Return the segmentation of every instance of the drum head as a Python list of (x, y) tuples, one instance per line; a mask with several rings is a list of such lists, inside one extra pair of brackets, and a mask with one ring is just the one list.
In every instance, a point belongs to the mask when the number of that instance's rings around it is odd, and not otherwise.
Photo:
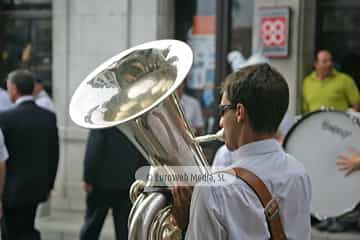
[(312, 184), (312, 212), (320, 217), (336, 216), (342, 213), (360, 201), (360, 172), (353, 172), (349, 177), (344, 177), (344, 172), (340, 172), (337, 168), (336, 161), (338, 154), (349, 155), (349, 147), (353, 147), (360, 151), (360, 128), (358, 123), (358, 119), (342, 112), (332, 111), (319, 111), (308, 114), (304, 117), (291, 129), (284, 142), (284, 150), (303, 163), (310, 177)]

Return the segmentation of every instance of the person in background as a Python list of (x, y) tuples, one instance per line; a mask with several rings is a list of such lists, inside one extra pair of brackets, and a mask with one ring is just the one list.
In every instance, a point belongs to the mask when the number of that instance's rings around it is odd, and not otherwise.
[[(44, 89), (43, 84), (43, 80), (36, 76), (33, 94), (35, 101), (37, 105), (44, 108), (45, 109), (55, 113), (55, 108), (53, 103), (51, 99)], [(23, 50), (22, 55), (22, 64), (24, 68), (29, 69), (31, 68), (32, 55), (33, 51), (32, 43), (30, 41), (25, 47)]]
[(177, 88), (176, 92), (181, 101), (181, 104), (183, 108), (186, 120), (187, 120), (193, 130), (195, 135), (202, 135), (204, 132), (204, 121), (202, 113), (201, 105), (197, 99), (185, 94), (185, 81)]
[(12, 103), (8, 94), (6, 90), (1, 87), (0, 88), (0, 112), (10, 109), (12, 106), (13, 108), (13, 103)]
[[(6, 170), (6, 160), (8, 159), (9, 155), (6, 147), (4, 142), (4, 138), (1, 128), (0, 131), (0, 199), (2, 199), (4, 191), (5, 182)], [(2, 202), (0, 202), (0, 218), (1, 218), (3, 214), (2, 207)]]
[(319, 110), (324, 107), (334, 109), (340, 111), (345, 111), (349, 108), (353, 107), (355, 111), (360, 111), (360, 95), (354, 80), (349, 76), (336, 70), (333, 66), (332, 54), (327, 49), (318, 51), (314, 65), (315, 70), (303, 80), (303, 109), (305, 113)]
[(129, 189), (134, 179), (135, 172), (137, 168), (143, 165), (147, 165), (145, 160), (128, 138), (115, 127), (105, 129), (91, 130), (88, 138), (84, 162), (84, 172), (83, 176), (84, 184), (84, 189), (86, 193), (86, 211), (84, 223), (81, 229), (80, 236), (80, 240), (98, 240), (105, 219), (110, 208), (112, 211), (114, 226), (117, 240), (127, 239), (128, 235), (127, 223), (128, 217), (131, 207), (129, 196)]
[(55, 109), (54, 104), (49, 96), (44, 89), (43, 86), (42, 80), (38, 78), (37, 77), (35, 83), (34, 88), (33, 95), (35, 99), (36, 104), (39, 106), (52, 112), (55, 112)]
[(2, 240), (11, 240), (18, 239), (37, 240), (41, 239), (40, 232), (35, 229), (34, 222), (38, 205), (48, 199), (54, 186), (58, 166), (59, 156), (59, 145), (58, 132), (55, 114), (44, 109), (36, 105), (32, 94), (34, 86), (34, 75), (30, 72), (26, 70), (16, 70), (8, 74), (7, 87), (10, 98), (15, 103), (14, 107), (4, 112), (0, 113), (0, 127), (4, 133), (5, 145), (9, 153), (9, 157), (6, 163), (6, 174), (4, 192), (2, 197), (3, 209), (3, 215), (1, 227)]

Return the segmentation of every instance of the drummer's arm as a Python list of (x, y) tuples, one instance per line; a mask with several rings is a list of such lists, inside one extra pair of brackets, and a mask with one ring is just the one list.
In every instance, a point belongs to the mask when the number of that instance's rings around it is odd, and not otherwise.
[(350, 157), (343, 155), (339, 155), (337, 161), (336, 160), (336, 165), (337, 165), (339, 170), (344, 171), (345, 171), (345, 176), (347, 176), (354, 172), (355, 171), (360, 171), (360, 152), (359, 152), (353, 148), (350, 149), (351, 154)]

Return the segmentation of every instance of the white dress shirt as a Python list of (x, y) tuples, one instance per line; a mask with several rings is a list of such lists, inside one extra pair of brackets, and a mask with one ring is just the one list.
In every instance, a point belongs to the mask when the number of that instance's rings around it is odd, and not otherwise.
[(232, 161), (231, 155), (229, 150), (228, 149), (225, 144), (218, 149), (215, 155), (212, 165), (212, 169), (215, 170), (219, 168), (227, 167), (231, 165)]
[(185, 94), (183, 94), (181, 98), (181, 102), (184, 112), (185, 117), (189, 124), (191, 128), (195, 129), (198, 128), (203, 128), (204, 126), (204, 121), (200, 104), (197, 99), (194, 98)]
[(8, 151), (5, 144), (4, 139), (3, 133), (1, 129), (0, 130), (0, 161), (5, 161), (7, 160), (9, 156)]
[[(217, 151), (213, 160), (212, 167), (213, 169), (217, 169), (220, 167), (229, 167), (232, 161), (230, 153), (229, 155), (229, 151), (226, 146), (227, 145), (222, 145)], [(279, 126), (279, 131), (283, 138), (284, 137), (285, 137), (291, 128), (295, 123), (296, 121), (294, 115), (291, 114), (287, 112), (283, 118)]]
[(1, 88), (0, 89), (0, 111), (4, 111), (9, 109), (9, 108), (13, 107), (13, 103), (12, 103), (8, 94), (7, 91)]
[(35, 101), (37, 105), (52, 112), (55, 112), (55, 108), (53, 103), (51, 99), (48, 95), (43, 89), (35, 98)]
[(15, 101), (15, 105), (18, 105), (26, 101), (34, 101), (34, 97), (30, 95), (25, 95), (20, 97)]
[[(269, 239), (270, 236), (263, 208), (260, 201), (253, 191), (241, 179), (235, 179), (231, 174), (225, 174), (225, 184), (207, 186), (201, 185), (197, 185), (194, 189), (191, 201), (189, 225), (186, 234), (186, 240), (192, 239), (196, 240), (200, 239), (215, 240), (227, 239), (232, 240), (262, 240)], [(310, 180), (306, 173), (302, 164), (289, 155), (284, 152), (276, 140), (270, 139), (269, 140), (259, 141), (245, 145), (230, 153), (233, 160), (231, 167), (243, 167), (253, 172), (262, 179), (274, 197), (278, 200), (280, 208), (280, 214), (286, 235), (289, 240), (311, 240), (310, 210), (311, 190)]]

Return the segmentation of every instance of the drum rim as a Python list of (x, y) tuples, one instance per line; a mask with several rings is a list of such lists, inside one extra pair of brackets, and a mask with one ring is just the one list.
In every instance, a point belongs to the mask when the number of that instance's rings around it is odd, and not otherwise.
[[(330, 109), (321, 109), (323, 110), (318, 110), (311, 112), (307, 113), (292, 126), (286, 135), (282, 144), (283, 149), (286, 151), (287, 148), (286, 147), (289, 140), (292, 134), (299, 125), (304, 121), (312, 116), (320, 113), (329, 112), (346, 115), (348, 117), (350, 117), (350, 114), (346, 112)], [(359, 128), (360, 126), (358, 122)]]

